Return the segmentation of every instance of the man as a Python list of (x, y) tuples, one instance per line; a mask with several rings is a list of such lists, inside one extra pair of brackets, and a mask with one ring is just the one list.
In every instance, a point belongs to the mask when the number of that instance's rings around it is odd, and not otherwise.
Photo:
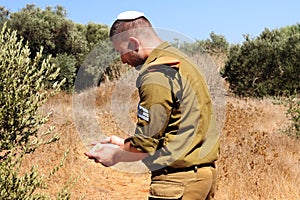
[(128, 11), (120, 14), (112, 26), (110, 32), (110, 38), (116, 50), (120, 53), (122, 62), (130, 65), (139, 70), (139, 76), (136, 82), (140, 99), (137, 112), (138, 118), (135, 134), (125, 140), (115, 136), (107, 138), (96, 150), (85, 153), (89, 158), (106, 166), (111, 166), (119, 162), (128, 162), (142, 160), (152, 173), (149, 194), (149, 199), (182, 199), (186, 200), (207, 199), (213, 198), (216, 182), (216, 172), (215, 165), (219, 152), (219, 134), (213, 112), (212, 103), (206, 83), (197, 67), (188, 57), (159, 38), (153, 29), (151, 24), (144, 14), (136, 11)]

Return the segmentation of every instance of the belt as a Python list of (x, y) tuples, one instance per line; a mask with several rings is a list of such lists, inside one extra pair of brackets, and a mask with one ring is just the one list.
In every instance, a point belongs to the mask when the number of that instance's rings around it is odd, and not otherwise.
[(215, 168), (215, 163), (207, 163), (203, 164), (195, 165), (188, 167), (182, 168), (178, 168), (170, 167), (168, 166), (158, 170), (154, 171), (151, 172), (152, 175), (155, 176), (163, 174), (168, 174), (180, 172), (185, 172), (192, 171), (197, 172), (198, 167), (199, 168), (206, 167), (211, 167)]

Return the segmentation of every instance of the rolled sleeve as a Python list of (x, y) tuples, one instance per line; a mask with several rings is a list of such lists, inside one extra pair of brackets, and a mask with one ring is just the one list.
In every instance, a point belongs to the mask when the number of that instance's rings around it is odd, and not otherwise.
[(139, 135), (135, 134), (135, 135), (130, 137), (125, 140), (125, 142), (130, 142), (131, 146), (135, 147), (139, 151), (148, 153), (149, 155), (153, 155), (155, 152), (157, 148), (159, 141), (158, 139), (155, 139), (151, 137), (147, 137), (142, 135)]
[(163, 140), (165, 135), (165, 131), (168, 125), (172, 109), (172, 92), (170, 86), (169, 79), (161, 73), (157, 72), (152, 72), (147, 76), (143, 78), (142, 83), (139, 88), (139, 92), (140, 100), (138, 108), (138, 119), (135, 132), (133, 136), (129, 138), (131, 145), (137, 149), (150, 154), (150, 155), (154, 154), (159, 147), (160, 140)]

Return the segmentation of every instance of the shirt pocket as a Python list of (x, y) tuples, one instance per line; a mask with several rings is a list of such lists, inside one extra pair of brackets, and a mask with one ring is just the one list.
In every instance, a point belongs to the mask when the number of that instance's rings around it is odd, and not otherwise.
[(150, 187), (149, 193), (149, 197), (154, 198), (174, 199), (179, 199), (183, 196), (184, 190), (185, 188), (183, 184), (174, 182), (164, 181), (152, 181)]

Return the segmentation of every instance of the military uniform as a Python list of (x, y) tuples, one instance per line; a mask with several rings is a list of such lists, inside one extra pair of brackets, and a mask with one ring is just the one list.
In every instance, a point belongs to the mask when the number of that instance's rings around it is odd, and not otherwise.
[(207, 85), (198, 68), (187, 56), (179, 51), (175, 48), (171, 47), (169, 43), (165, 42), (152, 51), (144, 64), (139, 70), (140, 74), (136, 83), (139, 90), (140, 101), (138, 107), (138, 119), (135, 134), (126, 140), (130, 142), (132, 146), (141, 151), (149, 153), (151, 155), (143, 160), (152, 173), (152, 179), (150, 190), (149, 199), (205, 199), (211, 191), (215, 181), (215, 171), (214, 162), (217, 160), (219, 152), (219, 133), (213, 111), (212, 104)]

